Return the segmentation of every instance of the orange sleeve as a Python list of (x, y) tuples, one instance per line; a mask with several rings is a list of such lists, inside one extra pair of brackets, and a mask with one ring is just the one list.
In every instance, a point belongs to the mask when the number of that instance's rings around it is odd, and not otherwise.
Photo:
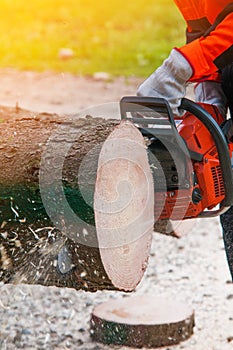
[(201, 36), (210, 28), (211, 24), (208, 19), (206, 13), (206, 1), (204, 0), (198, 0), (194, 1), (190, 0), (174, 0), (174, 1), (182, 14), (186, 22), (187, 27), (186, 34), (186, 39), (187, 43), (192, 41), (200, 37)]
[(193, 68), (193, 75), (190, 81), (197, 81), (212, 74), (216, 72), (220, 69), (233, 62), (233, 12), (232, 12), (224, 18), (207, 36), (203, 36), (183, 46), (179, 50), (186, 58), (190, 63)]
[(216, 76), (216, 74), (219, 70), (233, 61), (233, 2), (228, 0), (174, 0), (187, 23), (187, 44), (180, 48), (179, 50), (186, 58), (190, 63), (193, 68), (193, 75), (190, 81), (196, 81)]
[(204, 30), (206, 26), (213, 24), (218, 15), (228, 6), (233, 3), (232, 1), (226, 0), (173, 0), (179, 9), (183, 16), (187, 24), (187, 28), (189, 32), (197, 28), (200, 30)]
[(174, 0), (175, 3), (179, 9), (187, 23), (190, 20), (196, 20), (202, 17), (203, 17), (203, 10), (204, 12), (203, 5), (203, 1), (198, 0), (194, 1), (190, 0)]

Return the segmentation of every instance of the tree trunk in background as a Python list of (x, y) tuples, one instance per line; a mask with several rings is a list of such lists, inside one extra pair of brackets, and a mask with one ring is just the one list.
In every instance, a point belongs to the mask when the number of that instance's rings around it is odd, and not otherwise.
[(142, 278), (148, 260), (153, 224), (153, 188), (151, 175), (143, 139), (139, 131), (131, 123), (87, 117), (82, 119), (45, 114), (36, 114), (27, 111), (1, 107), (0, 112), (0, 280), (6, 283), (21, 283), (51, 285), (94, 291), (104, 289), (133, 290)]

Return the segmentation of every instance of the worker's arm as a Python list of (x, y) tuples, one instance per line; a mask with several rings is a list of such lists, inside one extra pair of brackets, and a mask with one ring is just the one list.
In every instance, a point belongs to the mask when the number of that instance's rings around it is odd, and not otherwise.
[(195, 1), (175, 0), (175, 2), (185, 18), (187, 25), (187, 44), (181, 47), (179, 50), (189, 62), (193, 69), (193, 74), (189, 81), (196, 81), (205, 79), (205, 78), (214, 74), (229, 64), (233, 62), (233, 3), (225, 0), (218, 1), (218, 0)]
[(195, 40), (183, 46), (179, 50), (189, 62), (193, 69), (193, 74), (189, 81), (197, 81), (212, 74), (225, 67), (233, 61), (233, 13), (231, 13), (208, 35)]
[[(184, 1), (184, 5), (189, 4), (189, 7), (182, 6), (183, 16), (190, 14), (187, 20), (189, 33), (202, 35), (189, 43), (176, 50), (173, 49), (167, 60), (144, 81), (140, 86), (138, 90), (138, 95), (142, 96), (161, 97), (166, 98), (175, 114), (180, 114), (179, 108), (181, 101), (185, 94), (186, 90), (186, 84), (189, 82), (201, 82), (196, 91), (197, 101), (203, 102), (216, 105), (220, 110), (222, 114), (225, 114), (226, 108), (226, 100), (220, 83), (217, 78), (219, 77), (218, 71), (226, 66), (233, 61), (233, 2), (221, 10), (212, 25), (209, 20), (214, 18), (215, 14), (208, 10), (208, 17), (200, 18), (200, 3), (205, 4), (205, 9), (208, 8), (209, 1), (199, 1), (195, 4), (190, 1)], [(204, 21), (205, 25), (201, 28), (199, 20)], [(222, 1), (220, 6), (224, 6), (224, 1)], [(208, 80), (214, 83), (205, 82)], [(219, 4), (219, 1), (213, 0)], [(215, 11), (219, 9), (214, 8)]]

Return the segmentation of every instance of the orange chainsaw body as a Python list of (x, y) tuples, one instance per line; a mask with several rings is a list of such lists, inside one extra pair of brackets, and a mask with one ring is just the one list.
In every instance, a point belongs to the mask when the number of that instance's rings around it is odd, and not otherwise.
[(222, 214), (233, 205), (233, 178), (231, 161), (233, 150), (233, 145), (228, 136), (232, 124), (231, 120), (225, 121), (218, 111), (217, 107), (206, 104), (199, 104), (184, 98), (181, 103), (181, 108), (186, 111), (183, 117), (177, 117), (173, 115), (169, 103), (163, 98), (126, 96), (122, 98), (120, 106), (122, 119), (130, 120), (138, 127), (148, 144), (148, 159), (151, 166), (154, 183), (155, 215), (155, 220), (171, 219), (176, 220), (181, 220), (199, 217), (210, 217)]
[[(164, 208), (159, 216), (156, 210), (158, 206), (158, 201), (161, 200), (161, 193), (155, 193), (155, 213), (159, 219), (166, 219), (171, 218), (175, 220), (198, 217), (205, 209), (211, 210), (224, 200), (225, 194), (223, 179), (219, 158), (215, 143), (207, 127), (193, 115), (191, 113), (187, 112), (182, 119), (180, 118), (175, 119), (178, 123), (177, 129), (180, 135), (185, 141), (188, 149), (202, 155), (202, 160), (198, 161), (192, 160), (193, 172), (195, 175), (195, 179), (192, 186), (186, 189), (180, 189), (168, 191), (165, 195), (165, 201)], [(202, 104), (202, 107), (207, 110), (219, 125), (224, 121), (223, 117), (218, 113), (214, 107), (210, 105)], [(193, 198), (193, 193), (197, 193), (201, 196), (201, 200), (199, 202)], [(233, 144), (228, 144), (230, 156), (232, 158)]]

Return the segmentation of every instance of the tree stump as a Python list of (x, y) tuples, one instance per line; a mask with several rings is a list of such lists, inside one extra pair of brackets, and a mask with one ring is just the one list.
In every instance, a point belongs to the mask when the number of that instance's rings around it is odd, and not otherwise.
[(87, 117), (82, 119), (46, 114), (37, 114), (23, 110), (1, 107), (0, 112), (0, 280), (6, 283), (23, 283), (61, 286), (90, 291), (105, 289), (114, 289), (128, 291), (133, 290), (142, 278), (148, 259), (154, 222), (153, 211), (153, 183), (143, 138), (135, 126), (128, 122)]
[(120, 299), (112, 300), (97, 306), (93, 311), (90, 323), (90, 333), (93, 340), (99, 342), (106, 344), (115, 344), (141, 348), (142, 347), (153, 348), (174, 345), (186, 340), (193, 334), (194, 320), (194, 312), (190, 307), (180, 302), (173, 300), (168, 300), (162, 297), (149, 295), (145, 296), (127, 297)]

